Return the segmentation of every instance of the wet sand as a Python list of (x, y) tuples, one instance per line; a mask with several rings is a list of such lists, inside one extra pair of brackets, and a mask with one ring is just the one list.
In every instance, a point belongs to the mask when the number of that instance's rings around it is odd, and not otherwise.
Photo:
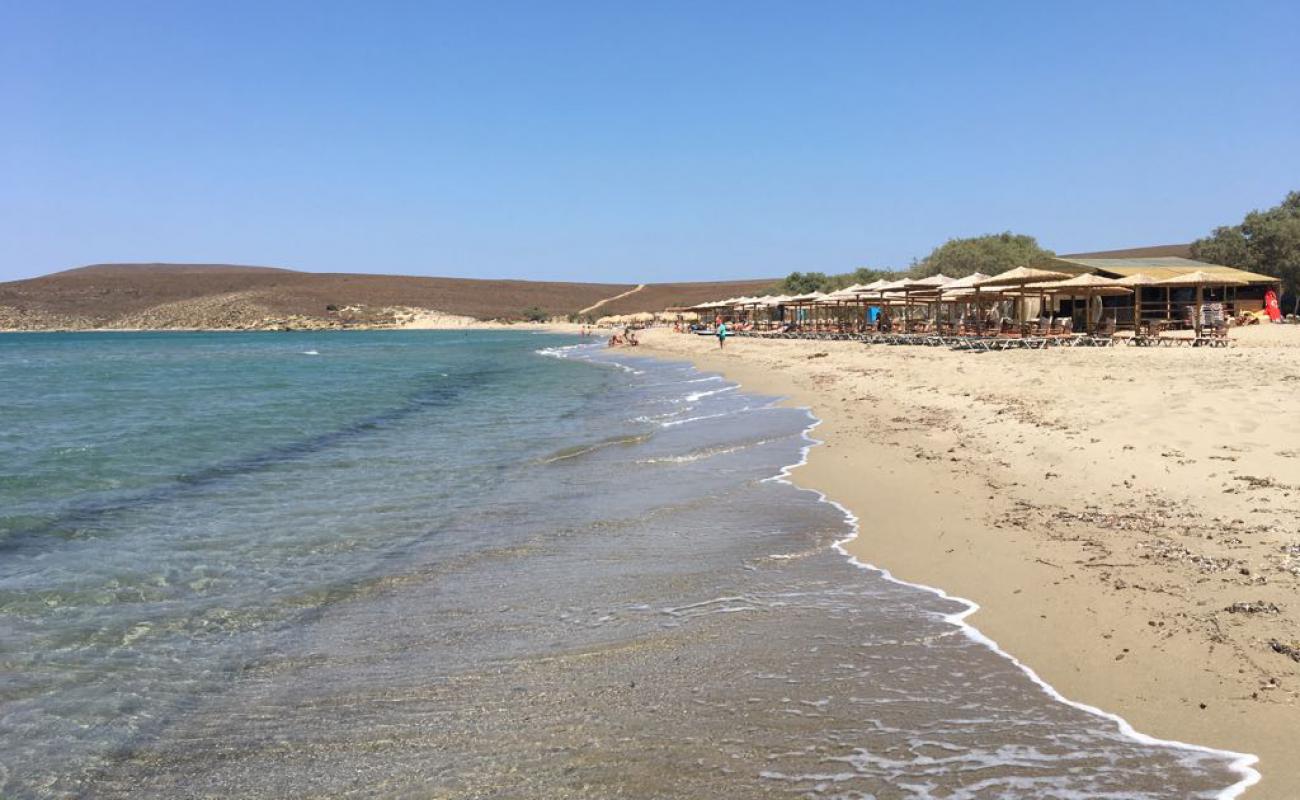
[(750, 390), (786, 396), (824, 420), (816, 435), (825, 442), (793, 476), (797, 483), (826, 493), (860, 518), (863, 533), (848, 546), (852, 554), (908, 580), (945, 589), (982, 606), (970, 621), (1066, 696), (1124, 716), (1143, 734), (1259, 755), (1263, 780), (1245, 794), (1250, 798), (1294, 798), (1300, 788), (1300, 765), (1290, 752), (1300, 728), (1300, 601), (1300, 333), (1300, 329), (1269, 327), (1234, 331), (1235, 347), (1226, 350), (1087, 348), (981, 354), (844, 342), (729, 340), (724, 353), (710, 337), (646, 331), (639, 353), (689, 359), (703, 369), (718, 370)]

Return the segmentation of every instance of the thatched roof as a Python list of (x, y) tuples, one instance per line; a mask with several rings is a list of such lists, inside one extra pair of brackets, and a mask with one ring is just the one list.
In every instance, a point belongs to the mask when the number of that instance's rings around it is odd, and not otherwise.
[(939, 274), (919, 279), (905, 279), (905, 284), (902, 288), (910, 291), (915, 290), (936, 290), (944, 287), (952, 283), (955, 279), (945, 275)]
[(1247, 281), (1225, 274), (1198, 270), (1192, 272), (1159, 280), (1151, 285), (1155, 286), (1178, 287), (1244, 285)]
[(1145, 273), (1138, 272), (1115, 280), (1118, 285), (1133, 287), (1147, 286), (1155, 283), (1157, 279)]
[(1062, 280), (1070, 277), (1069, 273), (1051, 271), (1021, 266), (976, 282), (972, 285), (980, 288), (994, 286), (1024, 285), (1023, 284)]
[[(1125, 258), (1061, 258), (1054, 259), (1052, 263), (1065, 266), (1081, 267), (1112, 277), (1123, 278), (1138, 274), (1146, 274), (1158, 281), (1199, 271), (1235, 279), (1245, 284), (1278, 284), (1278, 278), (1222, 265), (1217, 265), (1179, 257)], [(1232, 285), (1230, 280), (1217, 285)]]
[(980, 281), (988, 279), (990, 276), (980, 272), (976, 272), (964, 277), (953, 280), (942, 287), (942, 291), (946, 294), (974, 288)]
[(1115, 279), (1107, 278), (1093, 274), (1083, 274), (1064, 280), (1042, 283), (1028, 284), (1024, 286), (1025, 290), (1037, 290), (1053, 293), (1073, 293), (1081, 295), (1115, 295), (1132, 294), (1132, 289), (1119, 284)]

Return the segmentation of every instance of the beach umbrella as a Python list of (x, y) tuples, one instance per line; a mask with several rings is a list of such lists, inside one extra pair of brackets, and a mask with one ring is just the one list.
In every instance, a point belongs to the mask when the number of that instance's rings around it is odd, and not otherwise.
[(906, 278), (901, 279), (904, 296), (905, 318), (910, 316), (911, 300), (911, 292), (939, 291), (946, 285), (955, 280), (947, 275), (938, 274), (926, 277), (917, 279)]
[(982, 330), (982, 316), (980, 312), (981, 294), (979, 282), (991, 277), (978, 271), (964, 277), (951, 280), (940, 288), (940, 295), (955, 307), (957, 302), (973, 299), (976, 308), (977, 324)]
[(1133, 314), (1134, 334), (1136, 338), (1140, 330), (1141, 316), (1141, 288), (1155, 284), (1156, 279), (1144, 273), (1137, 273), (1117, 280), (1116, 284), (1134, 289), (1133, 304)]
[(806, 293), (808, 294), (799, 295), (789, 298), (787, 304), (799, 308), (807, 307), (811, 309), (812, 305), (826, 297), (824, 293), (818, 292)]
[[(1069, 278), (1071, 274), (1021, 266), (975, 282), (974, 286), (981, 289), (993, 287), (1022, 286), (1027, 284), (1061, 280)], [(1017, 301), (1015, 305), (1017, 312), (1017, 317), (1022, 317), (1021, 311), (1022, 303)]]
[(967, 290), (976, 288), (979, 282), (991, 276), (979, 272), (975, 272), (961, 278), (953, 279), (943, 285), (942, 290), (944, 293), (961, 290)]
[(891, 282), (883, 279), (878, 279), (869, 283), (852, 287), (860, 302), (862, 302), (866, 305), (871, 305), (868, 295), (877, 293), (883, 286), (887, 285)]
[(764, 304), (768, 310), (768, 318), (769, 322), (775, 322), (775, 311), (777, 307), (788, 304), (793, 299), (787, 295), (773, 295), (764, 298)]
[(1131, 287), (1147, 286), (1156, 283), (1157, 279), (1143, 273), (1137, 273), (1114, 281), (1116, 285)]
[[(886, 301), (886, 293), (892, 292), (897, 293), (902, 291), (907, 279), (899, 279), (891, 281), (884, 281), (883, 279), (874, 283), (874, 288), (870, 291), (878, 296), (880, 305), (885, 306), (894, 304)], [(895, 299), (899, 295), (895, 294), (894, 298), (890, 299)]]
[(904, 289), (909, 291), (915, 290), (939, 289), (957, 280), (948, 276), (940, 274), (936, 274), (925, 278), (915, 279), (903, 279), (904, 283)]
[(853, 299), (859, 296), (854, 292), (850, 290), (854, 287), (846, 287), (846, 288), (834, 291), (827, 294), (825, 299), (829, 301), (839, 301)]
[(1199, 337), (1201, 330), (1201, 311), (1203, 304), (1203, 292), (1206, 286), (1235, 286), (1246, 285), (1245, 281), (1221, 275), (1213, 275), (1200, 270), (1156, 281), (1151, 285), (1172, 288), (1195, 287), (1196, 291), (1194, 326), (1195, 333)]
[(877, 279), (876, 281), (857, 287), (857, 294), (864, 296), (874, 294), (878, 295), (882, 292), (893, 286), (896, 282), (882, 279)]
[[(1133, 289), (1121, 285), (1115, 280), (1092, 274), (1083, 274), (1064, 280), (1042, 283), (1025, 284), (1022, 288), (1026, 290), (1035, 290), (1052, 294), (1068, 294), (1072, 298), (1076, 296), (1084, 296), (1090, 306), (1093, 297), (1125, 295), (1132, 293)], [(1091, 332), (1091, 314), (1085, 314), (1085, 330)]]
[(1061, 280), (1069, 278), (1070, 274), (1027, 267), (1021, 266), (974, 282), (970, 285), (981, 288), (1000, 286), (1010, 286)]

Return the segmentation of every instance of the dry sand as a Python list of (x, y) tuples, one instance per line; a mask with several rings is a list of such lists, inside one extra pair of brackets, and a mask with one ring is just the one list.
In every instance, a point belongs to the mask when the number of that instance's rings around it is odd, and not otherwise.
[(785, 396), (823, 419), (815, 434), (822, 441), (793, 479), (842, 503), (861, 520), (861, 535), (848, 546), (854, 555), (910, 581), (936, 586), (980, 604), (971, 622), (1068, 697), (1118, 714), (1152, 736), (1258, 754), (1263, 780), (1246, 794), (1250, 798), (1300, 798), (1300, 760), (1293, 755), (1300, 719), (1300, 326), (1235, 329), (1232, 349), (1069, 348), (977, 354), (939, 348), (732, 338), (721, 354), (713, 338), (647, 330), (640, 353), (692, 359), (702, 369), (720, 371), (752, 391)]

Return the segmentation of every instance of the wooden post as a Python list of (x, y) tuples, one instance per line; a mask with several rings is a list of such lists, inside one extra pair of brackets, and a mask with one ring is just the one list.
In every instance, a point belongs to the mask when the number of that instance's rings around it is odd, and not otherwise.
[(1200, 338), (1202, 327), (1203, 288), (1203, 286), (1199, 285), (1196, 288), (1196, 305), (1194, 323), (1195, 337)]

